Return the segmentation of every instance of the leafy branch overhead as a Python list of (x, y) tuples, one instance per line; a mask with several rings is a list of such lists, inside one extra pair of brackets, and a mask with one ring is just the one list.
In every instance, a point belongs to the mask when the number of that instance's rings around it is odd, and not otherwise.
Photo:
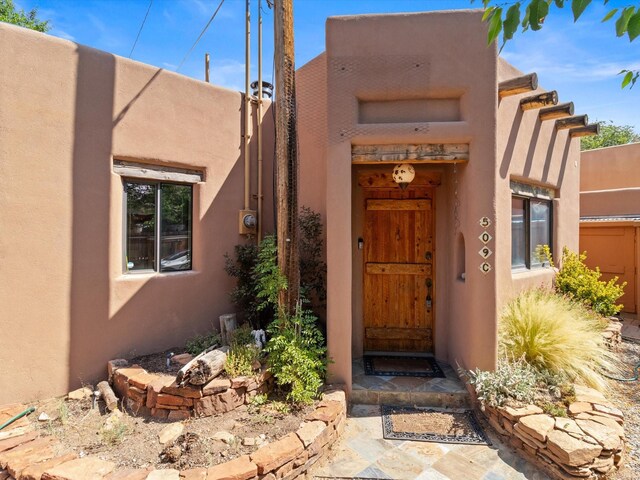
[[(592, 0), (531, 0), (517, 1), (506, 8), (507, 4), (497, 3), (491, 6), (492, 0), (482, 0), (485, 11), (482, 20), (488, 22), (489, 27), (487, 40), (489, 44), (494, 43), (502, 33), (502, 49), (507, 41), (511, 40), (520, 26), (523, 32), (529, 29), (536, 31), (540, 30), (552, 6), (562, 9), (570, 3), (575, 23), (590, 5)], [(628, 37), (629, 41), (635, 40), (640, 34), (640, 5), (613, 8), (603, 17), (602, 22), (608, 22), (615, 19), (615, 32), (618, 37)], [(640, 71), (624, 69), (618, 74), (623, 75), (622, 88), (634, 86), (640, 75)], [(608, 0), (604, 0), (604, 4), (608, 4)]]

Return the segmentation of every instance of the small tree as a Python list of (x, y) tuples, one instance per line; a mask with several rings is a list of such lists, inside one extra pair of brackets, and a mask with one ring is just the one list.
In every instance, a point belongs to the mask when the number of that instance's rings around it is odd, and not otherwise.
[(40, 20), (37, 16), (37, 10), (35, 8), (28, 12), (21, 10), (17, 10), (14, 4), (13, 0), (0, 0), (0, 21), (20, 26), (41, 32), (47, 32), (51, 27), (48, 20)]
[(635, 131), (633, 127), (629, 125), (616, 125), (609, 121), (607, 122), (598, 122), (600, 125), (600, 131), (599, 135), (581, 138), (581, 151), (626, 144), (636, 142), (640, 142), (640, 136)]

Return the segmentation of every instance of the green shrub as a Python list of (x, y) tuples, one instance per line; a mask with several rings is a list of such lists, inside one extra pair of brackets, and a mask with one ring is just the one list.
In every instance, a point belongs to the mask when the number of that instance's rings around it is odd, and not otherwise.
[(623, 304), (616, 305), (616, 301), (623, 295), (626, 282), (620, 285), (616, 284), (619, 277), (615, 277), (607, 282), (599, 280), (601, 276), (600, 269), (590, 270), (583, 261), (587, 258), (585, 253), (579, 254), (572, 252), (565, 247), (563, 251), (560, 268), (556, 276), (555, 284), (558, 291), (586, 304), (600, 315), (607, 316), (615, 315), (623, 308)]
[(273, 318), (274, 312), (272, 308), (260, 308), (261, 300), (257, 297), (258, 289), (258, 279), (255, 273), (256, 264), (258, 263), (259, 250), (255, 244), (235, 245), (235, 258), (231, 258), (228, 254), (225, 254), (225, 270), (231, 277), (235, 277), (237, 281), (236, 285), (230, 294), (231, 300), (238, 309), (241, 319), (248, 322), (255, 329), (264, 328), (269, 321)]
[(221, 341), (219, 333), (214, 331), (206, 335), (197, 335), (187, 341), (185, 345), (185, 350), (190, 354), (194, 356), (198, 355), (207, 349), (215, 345), (221, 345)]
[(324, 345), (324, 339), (316, 324), (316, 317), (309, 311), (304, 311), (299, 304), (294, 315), (288, 315), (282, 311), (267, 330), (270, 335), (266, 350), (269, 352), (268, 363), (277, 385), (287, 391), (287, 400), (297, 404), (309, 404), (316, 398), (323, 383), (326, 371), (326, 349)]
[(490, 372), (478, 370), (463, 373), (467, 374), (470, 382), (474, 387), (480, 401), (491, 406), (499, 406), (509, 403), (523, 404), (528, 403), (537, 403), (553, 405), (560, 405), (564, 400), (565, 394), (571, 390), (564, 376), (556, 375), (544, 370), (539, 370), (528, 363), (522, 358), (516, 360), (501, 358), (495, 371)]
[(538, 373), (533, 367), (523, 360), (512, 362), (503, 359), (498, 362), (496, 370), (491, 372), (477, 369), (468, 373), (469, 381), (474, 387), (479, 400), (485, 404), (496, 407), (503, 405), (510, 399), (524, 403), (530, 403), (534, 401), (538, 379)]
[(322, 234), (323, 228), (320, 214), (315, 212), (309, 208), (303, 206), (299, 215), (300, 243), (300, 273), (301, 295), (316, 311), (324, 306), (326, 299), (326, 264), (323, 260), (323, 245)]
[(245, 376), (253, 375), (253, 366), (256, 361), (259, 361), (260, 355), (260, 351), (255, 345), (254, 338), (249, 327), (246, 325), (238, 328), (230, 334), (230, 349), (227, 355), (225, 366), (225, 370), (230, 377)]
[(614, 358), (604, 343), (602, 335), (603, 325), (601, 320), (593, 316), (580, 304), (568, 298), (547, 290), (535, 289), (523, 292), (505, 307), (499, 321), (499, 347), (502, 358), (521, 358), (539, 371), (547, 371), (552, 374), (562, 376), (571, 381), (577, 381), (598, 389), (605, 389), (607, 382), (600, 372), (604, 369), (612, 371)]

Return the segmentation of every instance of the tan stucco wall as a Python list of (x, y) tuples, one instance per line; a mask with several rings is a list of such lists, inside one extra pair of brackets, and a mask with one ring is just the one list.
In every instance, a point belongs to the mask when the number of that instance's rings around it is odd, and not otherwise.
[[(487, 215), (494, 219), (493, 199), (496, 108), (496, 52), (484, 42), (486, 32), (478, 12), (459, 11), (449, 12), (328, 18), (326, 61), (328, 92), (327, 100), (328, 128), (326, 133), (328, 178), (327, 187), (328, 331), (329, 349), (334, 361), (331, 367), (331, 380), (351, 383), (351, 356), (362, 352), (362, 260), (355, 244), (362, 233), (361, 193), (352, 181), (351, 144), (432, 143), (470, 143), (472, 161), (458, 169), (459, 230), (470, 236), (476, 233), (473, 227), (476, 217)], [(436, 167), (444, 172), (442, 185), (436, 189), (436, 292), (436, 354), (438, 358), (470, 366), (493, 367), (495, 359), (495, 280), (492, 274), (485, 278), (479, 270), (467, 269), (467, 285), (456, 279), (449, 266), (455, 263), (454, 252), (455, 223), (450, 214), (453, 208), (452, 167)], [(359, 124), (359, 100), (365, 102), (396, 101), (393, 119), (411, 118), (412, 98), (418, 102), (426, 98), (459, 98), (460, 121), (446, 122), (378, 123)], [(473, 178), (486, 178), (486, 189), (467, 188)], [(466, 288), (470, 283), (482, 285), (481, 289)]]
[[(471, 368), (493, 368), (496, 360), (496, 316), (505, 301), (524, 287), (550, 282), (552, 273), (549, 269), (516, 275), (511, 274), (511, 195), (509, 180), (515, 179), (553, 188), (557, 192), (554, 204), (554, 250), (564, 245), (577, 249), (578, 231), (578, 141), (569, 142), (567, 132), (555, 133), (552, 122), (539, 123), (536, 110), (522, 114), (518, 106), (521, 95), (498, 101), (497, 82), (522, 74), (497, 56), (494, 47), (486, 48), (486, 32), (478, 11), (458, 11), (391, 15), (370, 15), (330, 18), (327, 22), (327, 52), (303, 67), (298, 73), (301, 170), (318, 172), (318, 179), (301, 175), (301, 196), (318, 199), (318, 188), (326, 186), (328, 286), (328, 348), (334, 362), (330, 368), (330, 380), (351, 384), (351, 358), (362, 354), (363, 336), (362, 309), (362, 259), (356, 243), (363, 230), (362, 191), (357, 185), (357, 167), (351, 167), (351, 146), (371, 144), (470, 143), (470, 161), (465, 165), (424, 165), (419, 168), (438, 170), (442, 175), (442, 184), (436, 188), (436, 326), (435, 357)], [(415, 110), (428, 105), (431, 98), (459, 98), (459, 120), (447, 122), (457, 114), (447, 102), (443, 121), (420, 122)], [(480, 271), (480, 218), (486, 216), (491, 220), (492, 271), (486, 275)], [(326, 131), (316, 124), (325, 119)], [(459, 277), (465, 271), (466, 281)]]
[[(103, 376), (107, 359), (153, 352), (183, 344), (185, 339), (217, 325), (218, 315), (232, 311), (228, 294), (234, 283), (223, 271), (224, 255), (244, 239), (238, 233), (238, 210), (243, 207), (243, 183), (241, 94), (29, 30), (0, 23), (0, 42), (3, 51), (0, 78), (0, 267), (4, 280), (0, 285), (2, 347), (0, 351), (0, 403), (29, 400), (62, 393)], [(206, 181), (194, 187), (193, 236), (193, 271), (181, 273), (122, 274), (123, 211), (121, 178), (112, 172), (112, 157), (206, 170)], [(265, 111), (265, 186), (270, 187), (273, 146), (272, 113)], [(273, 229), (271, 188), (265, 188), (266, 228)], [(255, 194), (255, 167), (252, 173)]]
[[(516, 273), (511, 271), (511, 199), (510, 180), (547, 187), (555, 192), (552, 210), (554, 228), (551, 248), (557, 257), (565, 245), (576, 252), (578, 246), (579, 214), (580, 144), (579, 139), (570, 139), (567, 130), (555, 130), (555, 120), (539, 121), (539, 108), (522, 112), (518, 104), (522, 98), (546, 90), (540, 87), (537, 91), (502, 98), (498, 107), (498, 129), (497, 133), (498, 151), (496, 161), (496, 205), (498, 220), (496, 227), (496, 247), (501, 254), (495, 258), (498, 281), (498, 313), (504, 303), (523, 289), (542, 284), (550, 285), (553, 277), (553, 270), (546, 268)], [(523, 74), (506, 62), (500, 61), (500, 80), (503, 81)], [(570, 101), (570, 98), (560, 98), (560, 102)]]
[[(591, 268), (598, 266), (603, 273), (603, 279), (607, 280), (615, 276), (619, 277), (619, 283), (626, 280), (625, 294), (620, 300), (624, 305), (624, 311), (637, 313), (640, 296), (640, 281), (638, 281), (638, 264), (640, 260), (640, 224), (637, 220), (640, 215), (640, 143), (629, 144), (585, 151), (581, 152), (581, 171), (580, 214), (584, 217), (594, 216), (603, 218), (597, 221), (582, 221), (580, 231), (581, 235), (580, 250), (588, 253), (586, 262)], [(626, 221), (618, 217), (633, 217)]]
[(624, 145), (584, 151), (581, 155), (580, 200), (581, 206), (580, 216), (640, 215), (640, 143)]

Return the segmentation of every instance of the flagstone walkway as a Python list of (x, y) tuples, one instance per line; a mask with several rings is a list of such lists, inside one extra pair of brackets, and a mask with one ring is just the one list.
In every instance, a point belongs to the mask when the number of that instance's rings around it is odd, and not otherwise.
[(495, 435), (487, 427), (485, 430), (493, 445), (487, 446), (447, 444), (383, 439), (380, 407), (376, 405), (353, 405), (343, 435), (333, 447), (329, 456), (315, 465), (307, 475), (308, 479), (378, 479), (413, 480), (548, 480), (547, 476), (519, 456), (510, 448), (500, 443)]

